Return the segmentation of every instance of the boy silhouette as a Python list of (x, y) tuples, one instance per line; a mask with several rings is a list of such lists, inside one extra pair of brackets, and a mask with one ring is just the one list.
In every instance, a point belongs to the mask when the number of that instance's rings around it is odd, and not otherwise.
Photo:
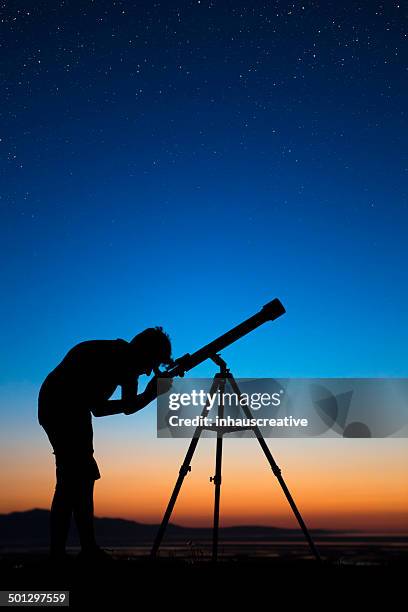
[[(40, 389), (38, 403), (38, 420), (46, 432), (54, 452), (56, 464), (56, 486), (51, 508), (51, 557), (58, 560), (65, 558), (65, 549), (72, 513), (77, 526), (81, 547), (81, 558), (88, 560), (102, 560), (107, 555), (96, 544), (94, 532), (94, 511), (93, 498), (94, 482), (101, 477), (94, 457), (92, 415), (99, 417), (123, 413), (127, 415), (133, 414), (147, 405), (157, 397), (157, 384), (156, 373), (161, 364), (171, 363), (171, 341), (161, 327), (147, 329), (136, 336), (129, 342), (121, 339), (113, 340), (94, 340), (82, 342), (71, 349), (57, 367), (47, 376)], [(148, 383), (143, 393), (138, 394), (138, 376), (143, 374), (150, 375), (153, 370), (156, 374)], [(121, 399), (109, 400), (117, 386), (121, 386)], [(170, 378), (162, 393), (173, 384)]]

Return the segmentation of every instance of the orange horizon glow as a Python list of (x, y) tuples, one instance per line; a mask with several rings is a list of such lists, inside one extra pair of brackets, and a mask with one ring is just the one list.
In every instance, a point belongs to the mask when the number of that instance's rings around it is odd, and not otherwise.
[[(301, 441), (269, 440), (269, 445), (308, 527), (313, 529), (354, 530), (390, 533), (408, 533), (408, 481), (406, 474), (408, 447), (405, 440), (327, 440)], [(121, 518), (144, 523), (160, 523), (188, 445), (188, 440), (140, 440), (115, 438), (111, 431), (105, 436), (103, 431), (96, 445), (96, 457), (103, 477), (95, 484), (95, 516)], [(256, 525), (296, 528), (297, 523), (279, 485), (255, 440), (226, 440), (224, 447), (223, 476), (221, 499), (221, 526)], [(53, 458), (46, 444), (40, 443), (18, 453), (0, 476), (1, 496), (0, 513), (50, 507), (55, 479)], [(201, 440), (192, 463), (192, 471), (185, 480), (170, 522), (190, 527), (208, 527), (212, 525), (214, 485), (208, 481), (214, 470), (214, 440)], [(7, 463), (4, 449), (0, 453), (3, 467)]]

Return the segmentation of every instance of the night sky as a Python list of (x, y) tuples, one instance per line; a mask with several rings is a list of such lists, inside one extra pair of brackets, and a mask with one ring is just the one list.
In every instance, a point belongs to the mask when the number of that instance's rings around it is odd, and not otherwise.
[[(357, 2), (243, 2), (226, 0), (185, 2), (112, 2), (84, 0), (80, 2), (2, 2), (1, 194), (2, 299), (0, 303), (2, 412), (11, 427), (24, 421), (35, 427), (36, 393), (45, 376), (75, 343), (89, 338), (130, 338), (148, 325), (163, 325), (173, 339), (175, 356), (191, 352), (252, 314), (275, 296), (288, 308), (285, 317), (259, 329), (222, 353), (237, 376), (407, 376), (407, 145), (407, 2)], [(204, 363), (193, 375), (212, 375), (213, 367)]]

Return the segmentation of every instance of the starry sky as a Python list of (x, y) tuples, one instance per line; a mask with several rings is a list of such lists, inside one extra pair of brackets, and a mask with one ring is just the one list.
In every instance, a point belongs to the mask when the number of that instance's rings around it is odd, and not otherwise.
[[(80, 2), (2, 2), (1, 27), (2, 92), (0, 145), (1, 167), (0, 186), (2, 267), (0, 403), (4, 457), (16, 471), (7, 502), (0, 510), (46, 504), (51, 470), (46, 443), (36, 422), (36, 396), (42, 380), (73, 344), (87, 338), (130, 338), (146, 326), (163, 325), (173, 339), (175, 356), (193, 351), (252, 314), (275, 296), (288, 308), (285, 317), (252, 333), (223, 353), (236, 376), (407, 376), (407, 174), (407, 3), (394, 1), (316, 2), (201, 0), (181, 2), (112, 2), (84, 0)], [(109, 426), (98, 421), (101, 455), (114, 456), (130, 430), (145, 454), (155, 448), (162, 461), (176, 448), (154, 440), (154, 408), (129, 423), (112, 416)], [(14, 485), (26, 472), (24, 467), (34, 453), (41, 467), (34, 492), (28, 501)], [(390, 464), (408, 458), (403, 440), (384, 450)], [(365, 449), (364, 470), (379, 453), (379, 440)], [(396, 476), (395, 493), (404, 508), (408, 508), (408, 493)], [(122, 506), (110, 507), (105, 494), (105, 512), (139, 517)], [(193, 375), (212, 375), (213, 368), (205, 362)], [(302, 444), (289, 450), (294, 467)], [(152, 519), (155, 497), (141, 518)], [(338, 448), (328, 460), (336, 471)], [(354, 441), (354, 460), (364, 452)], [(312, 453), (319, 465), (319, 446)]]

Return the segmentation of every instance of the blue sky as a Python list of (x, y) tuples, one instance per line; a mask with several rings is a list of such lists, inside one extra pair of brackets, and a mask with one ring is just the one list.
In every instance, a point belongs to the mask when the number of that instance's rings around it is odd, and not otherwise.
[[(31, 384), (34, 390), (74, 343), (89, 338), (130, 338), (146, 326), (162, 324), (172, 337), (175, 355), (191, 352), (250, 315), (270, 299), (279, 297), (288, 310), (284, 318), (260, 329), (224, 352), (236, 376), (406, 376), (407, 255), (406, 63), (402, 8), (369, 1), (349, 8), (333, 2), (278, 3), (182, 2), (178, 7), (142, 2), (137, 8), (121, 2), (84, 3), (77, 7), (45, 3), (28, 11), (17, 1), (6, 16), (5, 40), (9, 53), (2, 66), (7, 82), (4, 109), (1, 242), (3, 255), (3, 296), (0, 306), (2, 334), (1, 385)], [(193, 375), (211, 375), (213, 367), (205, 363)]]

